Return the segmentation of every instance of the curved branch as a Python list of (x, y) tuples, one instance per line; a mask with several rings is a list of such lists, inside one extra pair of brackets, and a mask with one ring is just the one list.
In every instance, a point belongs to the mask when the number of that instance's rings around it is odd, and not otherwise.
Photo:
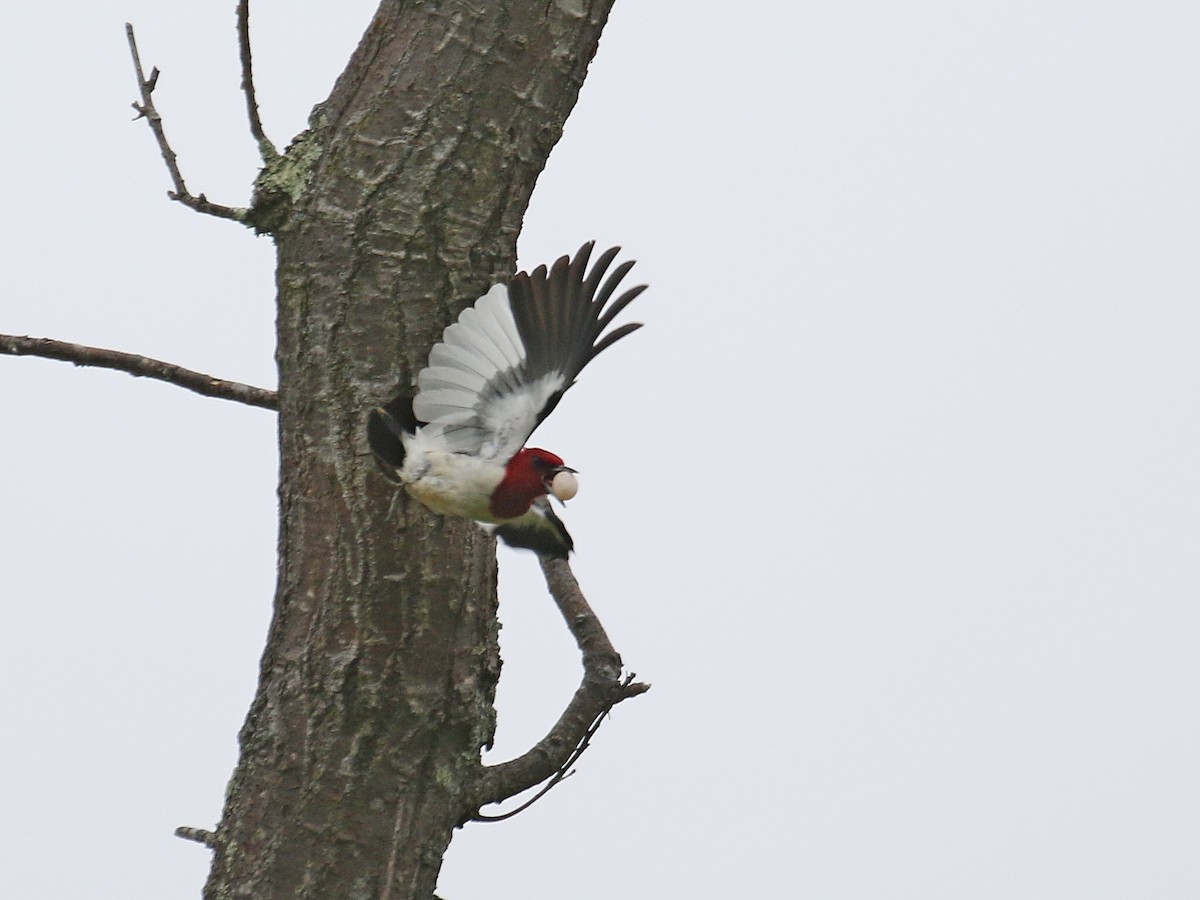
[(278, 158), (278, 151), (266, 135), (260, 117), (252, 71), (252, 59), (249, 29), (249, 0), (239, 0), (237, 11), (237, 26), (242, 74), (241, 86), (245, 96), (250, 129), (252, 136), (255, 140), (264, 163), (269, 163)]
[(149, 76), (145, 75), (140, 58), (132, 24), (125, 23), (126, 34), (137, 79), (141, 103), (135, 102), (131, 105), (138, 113), (138, 118), (145, 118), (155, 137), (174, 186), (174, 190), (167, 193), (170, 198), (199, 212), (245, 224), (248, 216), (248, 209), (225, 206), (208, 201), (203, 193), (197, 196), (192, 195), (187, 188), (177, 162), (177, 156), (167, 140), (161, 118), (154, 105), (152, 97), (159, 75), (159, 69), (153, 68)]
[(533, 748), (514, 760), (484, 768), (475, 810), (470, 817), (487, 821), (508, 816), (478, 816), (479, 806), (500, 802), (549, 780), (546, 790), (567, 777), (570, 768), (584, 751), (602, 720), (617, 703), (648, 691), (651, 685), (632, 681), (633, 676), (621, 678), (622, 662), (597, 617), (588, 604), (566, 560), (544, 556), (540, 560), (549, 589), (581, 652), (584, 672), (581, 684), (557, 722)]
[(277, 392), (266, 389), (218, 378), (155, 359), (119, 351), (97, 348), (49, 339), (24, 336), (0, 335), (0, 354), (18, 356), (33, 356), (69, 362), (79, 366), (95, 366), (123, 371), (136, 377), (146, 377), (170, 383), (206, 396), (235, 401), (248, 405), (273, 410), (278, 408)]

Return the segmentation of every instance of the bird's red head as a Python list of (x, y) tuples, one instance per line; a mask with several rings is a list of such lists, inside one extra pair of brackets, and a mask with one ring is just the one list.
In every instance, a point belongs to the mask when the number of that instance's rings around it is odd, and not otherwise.
[(561, 499), (567, 499), (574, 494), (573, 486), (567, 497), (561, 490), (554, 490), (555, 477), (564, 472), (573, 476), (575, 471), (565, 465), (560, 457), (548, 451), (537, 448), (523, 448), (509, 460), (503, 480), (493, 493), (490, 504), (492, 513), (501, 518), (514, 518), (527, 512), (535, 499), (552, 492)]

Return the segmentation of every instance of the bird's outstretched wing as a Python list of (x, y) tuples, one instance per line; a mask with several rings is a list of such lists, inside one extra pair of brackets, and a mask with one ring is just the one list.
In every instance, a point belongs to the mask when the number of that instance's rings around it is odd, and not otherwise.
[(588, 270), (593, 243), (589, 241), (571, 259), (563, 255), (548, 271), (544, 265), (529, 273), (519, 272), (506, 284), (496, 284), (444, 331), (442, 340), (431, 349), (428, 365), (419, 372), (412, 410), (417, 420), (428, 424), (422, 432), (435, 432), (447, 451), (477, 455), (483, 459), (506, 460), (522, 447), (535, 428), (553, 409), (587, 363), (612, 344), (642, 326), (638, 323), (628, 323), (604, 333), (614, 318), (647, 287), (639, 284), (611, 300), (634, 261), (621, 263), (604, 278), (620, 248), (607, 249)]

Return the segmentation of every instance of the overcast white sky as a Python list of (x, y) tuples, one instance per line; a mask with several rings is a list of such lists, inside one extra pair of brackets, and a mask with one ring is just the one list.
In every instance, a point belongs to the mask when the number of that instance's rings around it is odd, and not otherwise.
[[(630, 666), (655, 689), (618, 709), (573, 778), (517, 820), (460, 831), (446, 860), (439, 893), (449, 900), (486, 897), (923, 899), (1200, 897), (1200, 422), (1200, 6), (1192, 2), (619, 2), (578, 106), (536, 192), (521, 244), (522, 265), (538, 265), (591, 239), (625, 245), (651, 289), (634, 307), (647, 328), (600, 359), (538, 435), (584, 474), (569, 513), (579, 577)], [(209, 854), (170, 835), (176, 824), (214, 825), (252, 692), (274, 584), (276, 450), (273, 415), (113, 373), (0, 357), (0, 705), (0, 896), (25, 900), (150, 900), (199, 896)], [(145, 61), (163, 69), (156, 98), (192, 189), (222, 203), (243, 204), (256, 168), (239, 90), (232, 3), (71, 0), (5, 8), (0, 80), (5, 116), (0, 332), (49, 336), (144, 353), (238, 380), (273, 386), (272, 245), (230, 224), (197, 216), (165, 199), (168, 180), (149, 133), (127, 107), (135, 95), (121, 23), (137, 24)], [(374, 2), (254, 1), (256, 67), (266, 127), (284, 145), (325, 96), (369, 19)], [(577, 659), (528, 554), (501, 556), (505, 663), (497, 758), (520, 752), (549, 726), (576, 684)]]

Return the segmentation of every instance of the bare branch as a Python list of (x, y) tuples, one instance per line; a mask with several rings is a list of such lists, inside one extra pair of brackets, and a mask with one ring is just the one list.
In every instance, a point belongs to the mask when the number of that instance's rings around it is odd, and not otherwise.
[(199, 843), (211, 849), (215, 848), (218, 839), (216, 833), (209, 830), (188, 826), (180, 826), (175, 829), (174, 835), (179, 838)]
[(114, 369), (139, 377), (146, 377), (170, 383), (203, 395), (273, 410), (278, 408), (277, 392), (261, 388), (216, 378), (169, 363), (138, 355), (48, 339), (23, 336), (0, 335), (0, 355), (33, 356), (70, 362), (78, 366), (93, 366)]
[[(588, 729), (582, 740), (570, 756), (534, 796), (517, 807), (503, 814), (493, 815), (477, 814), (472, 821), (491, 822), (500, 822), (511, 818), (532, 806), (558, 784), (575, 773), (573, 767), (585, 751), (602, 723), (607, 719), (611, 707), (600, 714)], [(631, 675), (625, 677), (623, 684), (627, 687), (631, 685), (635, 676)], [(648, 689), (648, 685), (642, 687)]]
[(587, 602), (566, 560), (541, 556), (541, 563), (549, 589), (581, 651), (584, 671), (581, 683), (565, 710), (548, 734), (526, 753), (516, 759), (484, 769), (477, 807), (499, 802), (548, 781), (540, 792), (516, 810), (497, 816), (483, 816), (476, 811), (470, 818), (485, 821), (494, 821), (509, 817), (526, 808), (569, 775), (571, 768), (586, 749), (602, 721), (617, 703), (648, 691), (650, 685), (633, 681), (633, 675), (621, 678), (622, 662), (598, 619)]
[(177, 157), (167, 140), (161, 118), (154, 105), (152, 97), (160, 73), (157, 68), (152, 69), (148, 78), (145, 74), (140, 58), (132, 25), (126, 22), (126, 33), (135, 70), (141, 102), (135, 102), (131, 105), (138, 113), (139, 118), (145, 118), (154, 134), (175, 189), (167, 193), (170, 198), (199, 212), (217, 217), (245, 223), (249, 210), (212, 203), (202, 194), (194, 196), (188, 191), (177, 162)]
[(239, 0), (237, 11), (237, 25), (242, 76), (241, 86), (245, 95), (251, 133), (257, 143), (263, 163), (270, 163), (278, 158), (278, 151), (266, 135), (260, 118), (252, 72), (252, 60), (249, 30), (249, 0)]

